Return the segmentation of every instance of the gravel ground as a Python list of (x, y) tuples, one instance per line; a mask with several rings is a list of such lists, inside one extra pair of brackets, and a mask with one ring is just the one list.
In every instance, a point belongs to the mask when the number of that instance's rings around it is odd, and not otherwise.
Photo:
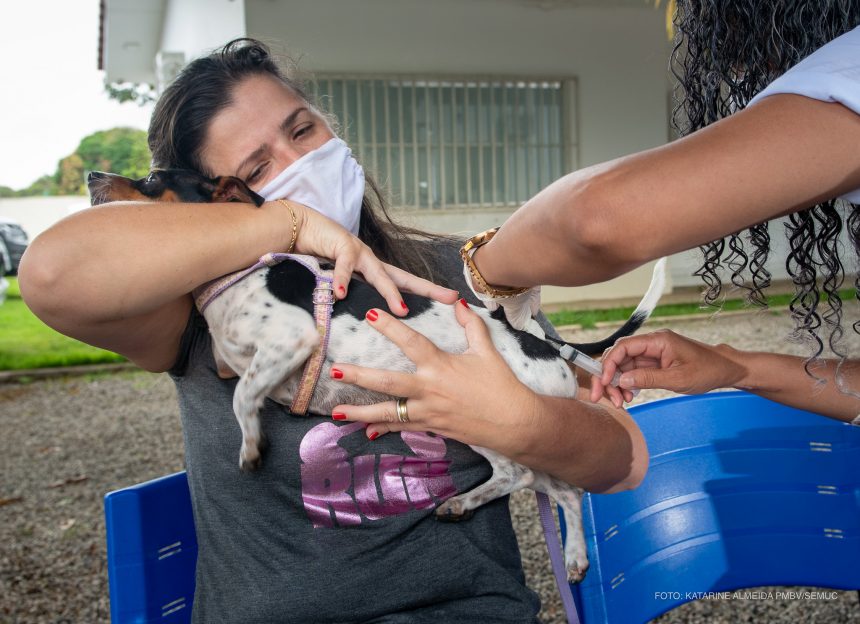
[[(173, 386), (166, 376), (137, 372), (0, 385), (0, 616), (1, 624), (95, 624), (109, 621), (102, 499), (105, 492), (182, 469), (182, 439)], [(801, 601), (781, 600), (706, 600), (687, 604), (654, 621), (663, 624), (687, 622), (824, 623), (860, 622), (857, 592), (838, 592), (834, 600)], [(788, 328), (784, 316), (767, 313), (755, 315), (723, 315), (706, 320), (676, 321), (669, 326), (698, 339), (710, 342), (725, 341), (744, 348), (804, 353), (785, 339)], [(564, 621), (548, 561), (532, 493), (521, 492), (512, 497), (512, 508), (529, 584), (541, 594), (544, 604), (542, 619), (548, 624)], [(569, 339), (591, 340), (605, 335), (608, 329), (568, 333)], [(668, 392), (643, 392), (636, 402), (667, 396)], [(667, 324), (651, 322), (652, 329)]]

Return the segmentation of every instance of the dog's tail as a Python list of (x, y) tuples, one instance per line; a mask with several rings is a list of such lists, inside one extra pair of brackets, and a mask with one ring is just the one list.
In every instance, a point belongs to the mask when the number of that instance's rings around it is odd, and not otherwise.
[(637, 307), (627, 321), (616, 331), (605, 339), (591, 343), (566, 343), (574, 348), (590, 356), (599, 355), (621, 338), (635, 333), (650, 316), (661, 296), (665, 286), (665, 273), (667, 260), (664, 256), (657, 262), (653, 270), (651, 282), (647, 291)]

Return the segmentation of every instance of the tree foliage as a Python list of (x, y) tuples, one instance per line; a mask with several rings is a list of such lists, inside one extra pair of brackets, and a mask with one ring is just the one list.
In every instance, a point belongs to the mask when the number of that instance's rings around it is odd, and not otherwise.
[(133, 102), (141, 106), (154, 102), (156, 99), (156, 94), (154, 86), (146, 83), (113, 82), (105, 84), (105, 91), (109, 98), (116, 100), (121, 103)]
[(19, 196), (48, 195), (86, 194), (86, 174), (91, 171), (105, 171), (135, 178), (143, 177), (149, 170), (151, 158), (147, 143), (145, 131), (120, 127), (93, 133), (82, 139), (75, 151), (59, 161), (56, 170), (53, 174), (43, 176), (25, 189), (8, 193), (5, 188), (0, 188), (0, 197)]
[(83, 160), (79, 154), (73, 153), (59, 161), (58, 168), (56, 174), (56, 194), (63, 195), (74, 195), (86, 193), (84, 175)]
[(79, 145), (74, 154), (80, 156), (82, 165), (84, 171), (106, 171), (130, 177), (142, 177), (149, 169), (150, 155), (146, 139), (146, 132), (130, 128), (116, 128), (109, 130), (96, 132), (84, 138)]
[(55, 195), (57, 194), (57, 188), (54, 176), (50, 175), (44, 175), (31, 184), (29, 187), (19, 192), (19, 196)]

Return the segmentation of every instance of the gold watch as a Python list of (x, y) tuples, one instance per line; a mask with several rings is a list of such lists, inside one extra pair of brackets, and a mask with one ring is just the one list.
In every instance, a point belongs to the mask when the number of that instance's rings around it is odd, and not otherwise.
[(506, 286), (496, 287), (489, 285), (478, 270), (472, 258), (475, 250), (481, 246), (489, 242), (500, 229), (497, 227), (478, 234), (467, 240), (460, 250), (460, 254), (472, 277), (473, 281), (479, 290), (492, 297), (501, 299), (508, 298), (527, 292), (530, 289), (526, 287), (519, 287), (515, 288)]

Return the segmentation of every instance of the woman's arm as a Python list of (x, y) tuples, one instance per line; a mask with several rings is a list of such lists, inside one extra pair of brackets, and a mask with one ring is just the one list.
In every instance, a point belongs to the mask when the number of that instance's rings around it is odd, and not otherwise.
[(667, 145), (568, 174), (539, 193), (510, 217), (492, 241), (476, 250), (473, 260), (489, 284), (516, 286), (547, 284), (574, 286), (608, 280), (648, 261), (700, 245), (777, 216), (787, 214), (860, 187), (860, 116), (843, 106), (794, 95), (775, 95), (697, 132)]
[(357, 366), (335, 363), (333, 376), (341, 381), (394, 396), (408, 398), (409, 423), (403, 425), (394, 415), (394, 401), (368, 406), (336, 406), (332, 412), (343, 414), (345, 419), (369, 423), (367, 435), (406, 430), (429, 431), (469, 444), (491, 448), (520, 463), (551, 474), (569, 483), (597, 492), (634, 488), (643, 478), (648, 466), (648, 452), (641, 432), (626, 412), (606, 402), (598, 405), (579, 400), (554, 398), (536, 394), (518, 380), (494, 346), (486, 326), (479, 316), (466, 306), (456, 303), (456, 318), (465, 329), (469, 347), (465, 354), (455, 355), (440, 350), (425, 337), (381, 310), (370, 324), (397, 345), (416, 366), (415, 374), (374, 370)]
[[(597, 399), (604, 393), (617, 405), (621, 404), (623, 391), (627, 400), (631, 398), (629, 388), (661, 388), (685, 394), (697, 394), (720, 388), (742, 389), (781, 403), (848, 422), (860, 415), (860, 398), (840, 391), (835, 378), (838, 361), (829, 359), (813, 365), (812, 372), (822, 383), (807, 374), (801, 357), (773, 353), (741, 351), (724, 344), (710, 345), (681, 336), (669, 330), (661, 330), (653, 333), (622, 338), (603, 357), (604, 376), (592, 380), (591, 399)], [(840, 370), (843, 387), (857, 390), (860, 386), (860, 362), (848, 359)], [(623, 371), (620, 381), (622, 390), (604, 385), (619, 370)]]
[(252, 263), (267, 250), (284, 250), (290, 242), (292, 223), (286, 208), (268, 202), (260, 208), (240, 203), (194, 204), (156, 203), (111, 203), (90, 208), (63, 219), (34, 240), (22, 259), (19, 278), (23, 298), (37, 316), (61, 333), (122, 354), (149, 370), (164, 371), (175, 362), (180, 338), (192, 304), (189, 294), (193, 287)]
[[(188, 292), (214, 278), (254, 264), (263, 253), (287, 250), (293, 235), (293, 223), (289, 208), (278, 202), (266, 202), (259, 208), (243, 203), (192, 204), (155, 202), (151, 203), (114, 203), (94, 207), (66, 218), (36, 238), (25, 253), (18, 275), (23, 299), (39, 318), (62, 333), (122, 354), (146, 369), (163, 372), (173, 364), (192, 303)], [(378, 261), (364, 244), (329, 219), (299, 204), (290, 204), (298, 222), (295, 251), (335, 259), (335, 296), (343, 299), (352, 270), (360, 271), (385, 297), (392, 310), (403, 315), (398, 287), (451, 302), (457, 295)]]
[(587, 402), (588, 392), (581, 386), (576, 399), (562, 399), (533, 393), (534, 408), (527, 416), (530, 426), (522, 439), (513, 441), (508, 456), (520, 463), (553, 475), (565, 481), (595, 493), (612, 493), (635, 488), (643, 481), (650, 461), (647, 446), (641, 431), (626, 411), (615, 407), (607, 401), (592, 405)]
[[(817, 377), (824, 379), (824, 384), (806, 374), (801, 357), (763, 352), (748, 352), (736, 350), (727, 345), (719, 345), (715, 348), (726, 358), (737, 362), (746, 374), (733, 386), (781, 403), (850, 423), (860, 415), (860, 398), (840, 392), (835, 377), (838, 360), (830, 359), (822, 360), (821, 365), (813, 365), (811, 371)], [(847, 359), (840, 372), (844, 387), (856, 391), (860, 386), (860, 361)]]

